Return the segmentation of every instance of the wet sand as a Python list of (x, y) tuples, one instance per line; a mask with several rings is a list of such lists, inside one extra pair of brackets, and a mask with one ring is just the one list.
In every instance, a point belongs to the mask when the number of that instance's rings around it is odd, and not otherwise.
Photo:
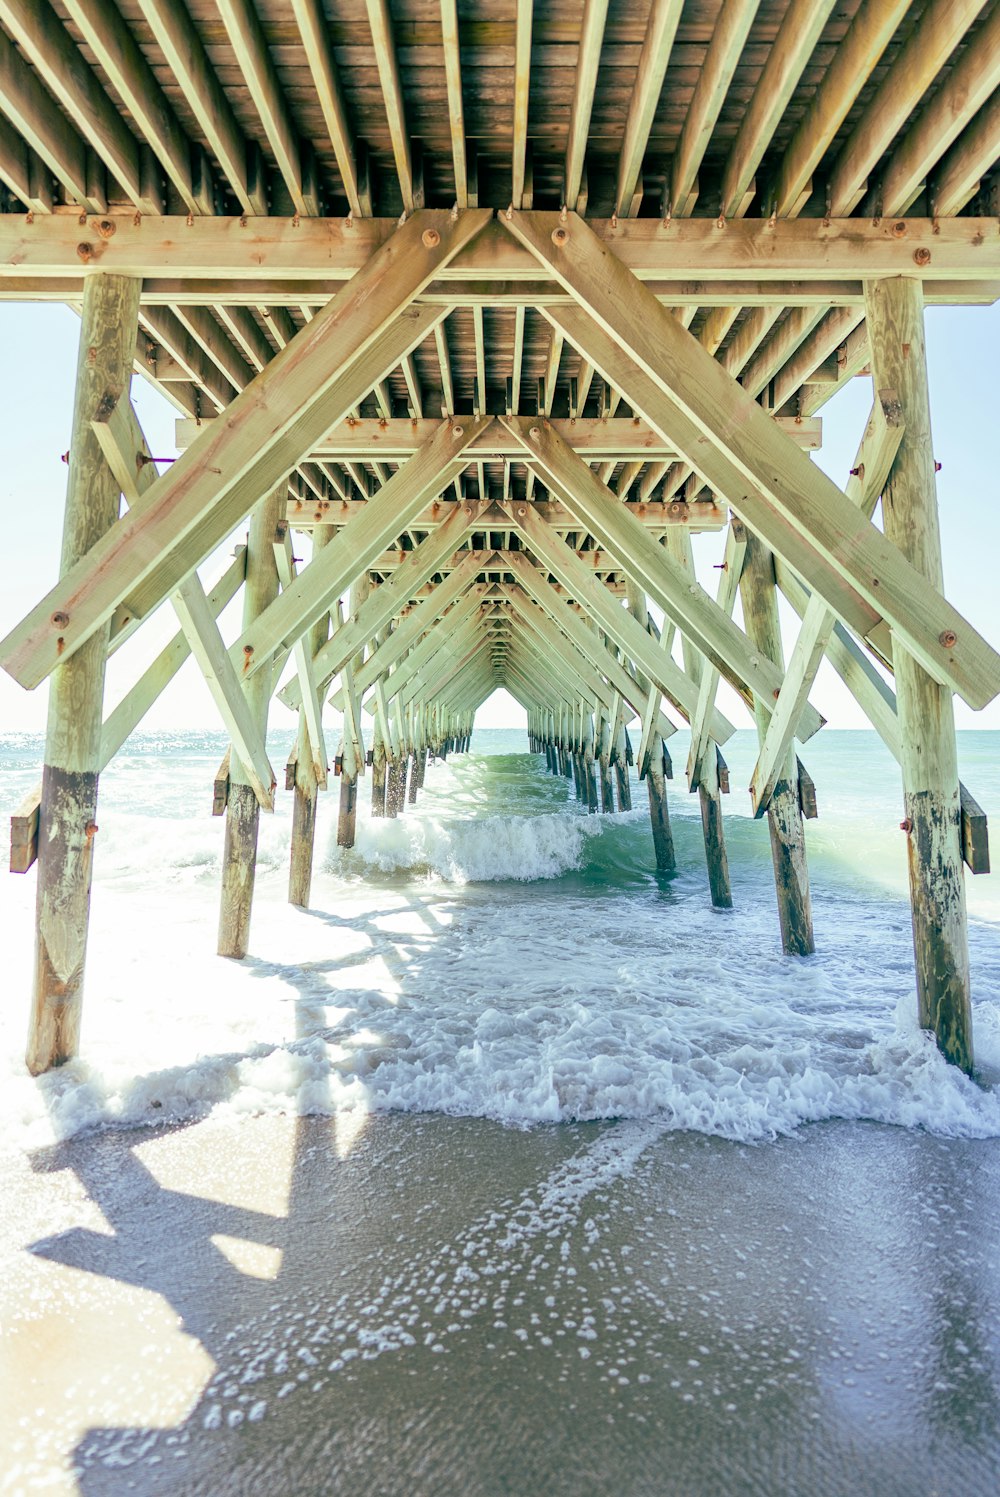
[(818, 1497), (996, 1494), (1000, 1481), (1000, 1146), (863, 1124), (822, 1123), (771, 1144), (745, 1147), (647, 1122), (509, 1129), (471, 1118), (343, 1115), (339, 1118), (218, 1118), (163, 1132), (108, 1132), (0, 1163), (4, 1204), (0, 1266), (0, 1491), (117, 1494), (482, 1494)]

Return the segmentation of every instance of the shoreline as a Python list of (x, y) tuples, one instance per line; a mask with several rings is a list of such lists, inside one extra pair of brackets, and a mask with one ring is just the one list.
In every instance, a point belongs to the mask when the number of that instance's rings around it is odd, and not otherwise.
[(359, 1119), (266, 1116), (90, 1134), (2, 1164), (9, 1209), (4, 1230), (4, 1492), (320, 1494), (365, 1485), (378, 1493), (673, 1493), (901, 1497), (920, 1491), (992, 1493), (1000, 1465), (1000, 1264), (1000, 1149), (990, 1140), (947, 1139), (872, 1123), (824, 1122), (772, 1143), (741, 1144), (641, 1123), (543, 1124), (527, 1129), (431, 1114), (378, 1114)]

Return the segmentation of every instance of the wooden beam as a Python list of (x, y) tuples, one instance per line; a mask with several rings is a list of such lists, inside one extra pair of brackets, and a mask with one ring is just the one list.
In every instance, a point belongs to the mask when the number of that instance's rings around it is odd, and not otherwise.
[[(138, 143), (47, 0), (0, 0), (0, 18), (46, 85), (66, 111), (75, 128), (84, 136), (132, 201), (143, 213), (159, 213), (163, 206), (158, 196), (150, 196), (142, 172)], [(87, 201), (91, 194), (80, 194), (81, 201)]]
[(365, 0), (377, 66), (404, 211), (411, 214), (415, 208), (414, 173), (409, 131), (406, 124), (403, 93), (396, 54), (392, 23), (387, 0)]
[(68, 12), (106, 75), (190, 212), (211, 215), (215, 210), (213, 190), (207, 167), (185, 134), (170, 102), (164, 93), (120, 12), (110, 0), (64, 0)]
[(768, 194), (769, 206), (778, 217), (788, 216), (796, 209), (810, 189), (812, 176), (910, 6), (910, 0), (865, 0), (836, 49), (832, 61), (806, 110), (782, 158), (775, 181)]
[(0, 113), (0, 179), (14, 195), (20, 197), (29, 211), (45, 214), (52, 212), (54, 204), (52, 173), (41, 157), (18, 131)]
[(440, 0), (441, 22), (448, 104), (448, 109), (456, 190), (454, 199), (461, 210), (468, 206), (468, 170), (465, 135), (464, 101), (462, 88), (459, 21), (456, 0)]
[(580, 211), (580, 198), (596, 83), (608, 10), (609, 0), (585, 0), (576, 68), (573, 101), (571, 109), (564, 169), (563, 202), (567, 207)]
[[(901, 552), (851, 505), (840, 489), (782, 434), (769, 417), (624, 268), (575, 215), (567, 231), (557, 215), (515, 214), (504, 223), (546, 264), (657, 385), (669, 396), (717, 451), (736, 464), (782, 522), (782, 530), (791, 527), (885, 619), (926, 670), (958, 692), (972, 707), (982, 708), (1000, 692), (1000, 656), (942, 597), (926, 585)], [(549, 321), (558, 318), (558, 309), (545, 309)], [(685, 455), (695, 468), (699, 460), (690, 452)], [(552, 234), (558, 229), (566, 236), (554, 242)], [(789, 560), (780, 540), (775, 548)]]
[(439, 495), (452, 481), (468, 441), (485, 427), (489, 418), (464, 417), (442, 422), (431, 441), (395, 473), (352, 524), (343, 528), (230, 648), (230, 656), (246, 681), (267, 665), (276, 651), (295, 642), (359, 575), (368, 571), (372, 560), (403, 530), (422, 506)]
[(351, 213), (360, 217), (364, 215), (366, 205), (362, 202), (355, 146), (349, 124), (327, 20), (320, 0), (291, 0), (291, 7), (302, 41), (311, 74), (315, 96), (321, 109)]
[[(424, 212), (408, 221), (350, 286), (326, 307), (229, 405), (225, 424), (211, 428), (179, 459), (136, 508), (124, 517), (2, 644), (2, 663), (23, 684), (35, 684), (66, 658), (128, 597), (134, 615), (148, 612), (223, 539), (265, 490), (291, 469), (333, 419), (342, 418), (385, 368), (395, 362), (428, 332), (440, 314), (404, 311), (415, 292), (481, 228), (487, 214), (469, 209), (454, 222), (450, 214)], [(68, 617), (67, 624), (53, 625), (52, 614)], [(343, 348), (351, 351), (345, 368)]]
[[(305, 723), (311, 759), (317, 784), (325, 788), (327, 781), (327, 753), (322, 723), (322, 704), (313, 667), (313, 657), (308, 632), (304, 632), (295, 643), (293, 651), (295, 659), (303, 722)], [(293, 556), (288, 529), (280, 526), (274, 545), (275, 560), (282, 589), (290, 587), (296, 576), (296, 564)]]
[(697, 174), (714, 131), (735, 71), (742, 58), (744, 46), (761, 0), (731, 0), (722, 9), (697, 79), (671, 166), (668, 211), (673, 216), (689, 215), (697, 196)]
[[(813, 684), (836, 620), (820, 597), (811, 598), (785, 674), (781, 690), (763, 738), (749, 788), (755, 816), (761, 816), (768, 807), (791, 748), (795, 722)], [(873, 406), (852, 470), (845, 494), (869, 518), (873, 515), (903, 436), (904, 424), (896, 397), (889, 392)]]
[(620, 217), (635, 217), (642, 194), (642, 166), (683, 6), (683, 0), (653, 0), (638, 65), (636, 80), (629, 106), (618, 164), (616, 191), (616, 214)]
[(257, 149), (250, 147), (242, 132), (199, 34), (189, 17), (186, 7), (173, 0), (136, 0), (183, 95), (244, 213), (266, 217), (269, 207)]
[[(700, 788), (707, 760), (712, 760), (707, 772), (710, 787), (715, 776), (716, 744), (720, 741), (712, 722), (720, 673), (707, 661), (702, 664), (696, 708), (691, 720), (691, 738), (686, 771), (690, 792)], [(728, 616), (732, 615), (738, 591), (746, 549), (746, 531), (741, 522), (735, 520), (729, 528), (716, 598), (717, 605)]]
[(512, 204), (518, 208), (527, 206), (524, 201), (525, 191), (532, 38), (533, 0), (515, 0), (516, 9), (513, 94), (512, 159)]
[(744, 113), (723, 172), (720, 216), (727, 219), (744, 216), (752, 193), (755, 174), (825, 27), (836, 0), (791, 0), (777, 35), (768, 52), (765, 64), (748, 107)]
[[(667, 654), (657, 649), (655, 642), (601, 585), (585, 572), (578, 556), (558, 538), (547, 533), (543, 522), (532, 515), (529, 507), (515, 503), (510, 507), (514, 522), (522, 531), (539, 563), (557, 577), (569, 597), (579, 601), (610, 638), (649, 678), (686, 719), (691, 718), (697, 694), (695, 685)], [(720, 711), (712, 714), (712, 727), (720, 742), (727, 740), (735, 730)], [(526, 557), (520, 561), (511, 557), (511, 572), (521, 581), (529, 575), (524, 569), (531, 564)]]
[(1000, 92), (983, 108), (935, 168), (929, 186), (929, 208), (934, 216), (944, 218), (960, 212), (972, 199), (979, 189), (981, 180), (992, 168), (997, 159), (1000, 139)]
[[(577, 513), (592, 535), (619, 558), (625, 569), (747, 700), (750, 692), (769, 714), (781, 684), (781, 674), (752, 650), (741, 631), (702, 589), (689, 581), (674, 561), (609, 493), (585, 463), (558, 439), (547, 424), (530, 418), (503, 418), (524, 442), (526, 460), (538, 466), (564, 503)], [(809, 737), (823, 723), (818, 713), (809, 708), (800, 723), (803, 736)]]
[(282, 88), (258, 14), (251, 0), (215, 0), (239, 66), (296, 213), (305, 216), (320, 214), (321, 209), (319, 197)]
[(968, 45), (955, 65), (942, 80), (932, 99), (922, 110), (896, 146), (880, 173), (879, 196), (883, 211), (890, 216), (905, 212), (922, 191), (931, 169), (1000, 85), (1000, 11), (994, 11)]
[(850, 214), (865, 192), (869, 172), (887, 150), (895, 137), (984, 6), (984, 0), (930, 0), (886, 75), (862, 113), (834, 163), (827, 190), (827, 211), (835, 216)]
[[(992, 218), (963, 217), (937, 220), (913, 217), (874, 223), (868, 218), (737, 220), (719, 227), (716, 219), (632, 220), (588, 220), (588, 227), (639, 280), (655, 283), (655, 292), (679, 304), (747, 304), (777, 297), (783, 306), (801, 300), (827, 306), (843, 282), (845, 299), (858, 303), (861, 280), (912, 274), (917, 263), (929, 293), (942, 281), (957, 295), (962, 281), (973, 283), (976, 298), (996, 297), (1000, 273), (1000, 240)], [(48, 215), (27, 223), (23, 214), (0, 215), (0, 260), (5, 280), (69, 277), (78, 286), (85, 265), (180, 284), (210, 282), (209, 299), (281, 305), (255, 289), (257, 282), (285, 284), (284, 300), (293, 305), (314, 297), (320, 302), (357, 273), (397, 231), (396, 219), (335, 219), (247, 218), (245, 224), (219, 218), (143, 217), (115, 213), (80, 222), (72, 215)], [(542, 285), (559, 283), (511, 234), (503, 215), (485, 222), (480, 240), (435, 270), (435, 296), (448, 303), (479, 293), (495, 300), (497, 292), (523, 285), (525, 302), (535, 306)], [(100, 231), (106, 217), (115, 229)]]
[[(42, 160), (58, 181), (62, 183), (70, 197), (93, 211), (101, 212), (107, 206), (103, 196), (92, 193), (85, 143), (75, 130), (53, 106), (50, 97), (5, 35), (0, 31), (0, 106), (28, 147)], [(28, 189), (26, 160), (15, 180)]]

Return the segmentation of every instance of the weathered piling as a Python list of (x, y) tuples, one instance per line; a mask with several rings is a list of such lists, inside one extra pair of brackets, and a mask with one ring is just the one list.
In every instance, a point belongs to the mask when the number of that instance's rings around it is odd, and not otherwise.
[[(222, 880), (218, 940), (218, 955), (241, 960), (248, 950), (255, 877), (260, 805), (245, 766), (234, 746), (230, 757), (230, 781), (222, 864)], [(274, 552), (279, 523), (283, 521), (287, 503), (287, 485), (283, 480), (252, 512), (249, 531), (243, 613), (243, 629), (248, 629), (278, 595), (279, 581)], [(269, 666), (258, 671), (244, 685), (244, 692), (261, 739), (265, 740), (273, 674)]]
[[(973, 1069), (969, 957), (961, 837), (961, 813), (952, 691), (934, 680), (894, 635), (893, 661), (900, 732), (900, 749), (918, 1001), (919, 1023), (933, 1033), (944, 1056), (967, 1072)], [(906, 426), (881, 498), (885, 534), (934, 589), (944, 591), (927, 373), (922, 286), (919, 281), (901, 278), (865, 283), (865, 298), (876, 392), (894, 392)]]
[[(789, 749), (767, 810), (779, 920), (784, 952), (806, 956), (815, 950), (803, 823), (798, 794), (798, 783), (794, 751)], [(740, 582), (740, 589), (746, 632), (757, 649), (783, 670), (783, 653), (777, 604), (773, 554), (749, 528), (746, 533), (746, 551)], [(766, 736), (769, 714), (759, 702), (754, 709), (761, 744)]]
[[(655, 861), (658, 872), (671, 872), (676, 870), (676, 859), (669, 814), (664, 767), (664, 750), (662, 737), (655, 730), (650, 737), (648, 758), (645, 774)], [(648, 607), (645, 592), (635, 583), (629, 579), (626, 584), (626, 594), (629, 610), (644, 629), (649, 630)], [(656, 687), (644, 676), (637, 673), (637, 679), (645, 693), (658, 692)]]
[(380, 729), (376, 726), (373, 737), (372, 768), (371, 816), (382, 818), (386, 813), (386, 778), (387, 762), (385, 746)]
[[(34, 986), (26, 1059), (29, 1070), (36, 1075), (70, 1059), (78, 1052), (89, 919), (102, 729), (103, 694), (110, 626), (104, 625), (51, 675), (39, 821)], [(141, 282), (135, 278), (99, 273), (85, 279), (60, 569), (63, 576), (118, 519), (121, 489), (108, 466), (90, 422), (111, 411), (127, 393), (134, 354)]]
[[(725, 843), (716, 747), (712, 742), (703, 756), (698, 779), (698, 791), (711, 902), (715, 908), (731, 908), (733, 903), (727, 853)], [(676, 527), (666, 535), (666, 548), (694, 581), (695, 571), (690, 534)], [(686, 635), (682, 635), (682, 656), (686, 673), (696, 683), (701, 684), (703, 671), (708, 669), (707, 663)]]
[[(318, 804), (319, 784), (305, 710), (300, 708), (294, 776), (288, 895), (291, 904), (304, 908), (308, 906), (311, 892)], [(312, 655), (322, 647), (329, 635), (329, 614), (324, 614), (314, 627), (309, 640)], [(336, 534), (334, 526), (316, 526), (312, 534), (313, 558)]]

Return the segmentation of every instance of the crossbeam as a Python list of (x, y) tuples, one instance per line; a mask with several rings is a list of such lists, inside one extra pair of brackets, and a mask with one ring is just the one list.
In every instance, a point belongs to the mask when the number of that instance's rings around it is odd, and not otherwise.
[(330, 425), (344, 417), (380, 376), (431, 329), (437, 317), (427, 310), (407, 311), (414, 294), (484, 226), (489, 214), (470, 209), (453, 219), (449, 213), (416, 213), (358, 274), (230, 403), (225, 420), (209, 430), (60, 582), (0, 645), (0, 662), (23, 686), (33, 687), (74, 652), (127, 597), (134, 615), (149, 611), (222, 540), (259, 499), (288, 473)]

